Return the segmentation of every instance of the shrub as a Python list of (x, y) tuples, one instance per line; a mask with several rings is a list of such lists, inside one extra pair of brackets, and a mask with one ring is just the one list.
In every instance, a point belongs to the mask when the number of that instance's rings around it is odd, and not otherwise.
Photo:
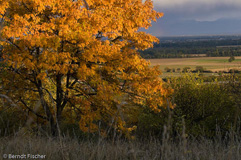
[(205, 69), (201, 66), (196, 66), (196, 71), (201, 73), (205, 71)]
[(19, 110), (11, 108), (10, 107), (6, 105), (3, 106), (1, 102), (0, 103), (0, 136), (8, 136), (12, 135), (16, 132), (19, 131), (19, 128), (23, 127), (26, 122), (26, 118), (20, 117), (22, 116), (22, 112), (19, 111)]
[(191, 68), (189, 67), (184, 67), (182, 71), (182, 72), (186, 73), (186, 72), (190, 71)]
[(171, 68), (167, 67), (166, 67), (163, 69), (167, 72), (171, 72)]
[[(175, 91), (173, 97), (173, 102), (177, 105), (174, 109), (174, 113), (176, 117), (185, 117), (187, 132), (188, 133), (196, 136), (201, 135), (212, 137), (215, 135), (216, 129), (217, 126), (221, 127), (221, 131), (224, 133), (229, 130), (232, 125), (234, 121), (233, 116), (232, 116), (235, 112), (235, 106), (231, 95), (230, 97), (230, 92), (227, 91), (226, 86), (214, 81), (212, 82), (203, 82), (203, 80), (196, 76), (188, 75), (183, 76), (183, 77), (175, 79), (172, 84)], [(181, 123), (178, 119), (173, 119), (177, 125)]]
[(138, 120), (137, 125), (137, 130), (136, 132), (139, 137), (155, 136), (158, 137), (162, 136), (162, 132), (165, 125), (169, 126), (170, 135), (175, 137), (182, 134), (183, 126), (183, 118), (185, 122), (186, 134), (200, 137), (198, 136), (203, 136), (207, 137), (212, 138), (216, 135), (217, 128), (219, 128), (221, 135), (225, 135), (229, 131), (235, 126), (237, 126), (237, 121), (239, 117), (239, 111), (237, 114), (237, 106), (239, 106), (241, 102), (241, 98), (239, 98), (241, 91), (237, 91), (237, 88), (241, 88), (241, 82), (239, 87), (236, 78), (231, 84), (231, 78), (227, 79), (227, 78), (218, 79), (221, 81), (219, 82), (211, 78), (208, 82), (204, 82), (204, 79), (196, 74), (184, 74), (180, 77), (175, 77), (167, 79), (170, 83), (174, 90), (172, 97), (173, 101), (172, 102), (175, 107), (169, 111), (169, 110), (163, 108), (161, 112), (157, 113), (152, 111), (146, 107), (140, 111)]

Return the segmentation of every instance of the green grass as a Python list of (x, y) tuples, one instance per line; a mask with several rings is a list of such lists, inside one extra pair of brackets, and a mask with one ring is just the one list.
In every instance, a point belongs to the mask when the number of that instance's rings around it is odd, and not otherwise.
[[(169, 72), (170, 73), (164, 72), (163, 73), (160, 77), (162, 78), (169, 77), (177, 77), (182, 76), (180, 75), (184, 73), (176, 72), (171, 73)], [(202, 73), (204, 77), (205, 76), (218, 76), (218, 73)]]
[(199, 60), (195, 60), (196, 62), (201, 63), (230, 63), (231, 64), (235, 62), (241, 62), (241, 59), (237, 59), (232, 62), (229, 62), (228, 59), (201, 59)]

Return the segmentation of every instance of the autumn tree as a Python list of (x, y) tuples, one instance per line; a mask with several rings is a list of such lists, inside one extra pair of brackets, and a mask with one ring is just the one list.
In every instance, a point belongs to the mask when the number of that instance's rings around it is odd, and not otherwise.
[[(123, 115), (126, 104), (130, 104), (149, 107), (156, 111), (160, 111), (160, 107), (164, 106), (166, 102), (166, 98), (170, 90), (165, 88), (163, 83), (159, 77), (161, 73), (158, 67), (149, 67), (149, 63), (140, 57), (138, 50), (143, 50), (153, 46), (153, 42), (158, 42), (158, 39), (151, 35), (144, 32), (139, 31), (140, 28), (147, 28), (151, 26), (151, 22), (164, 15), (155, 11), (151, 0), (141, 1), (143, 0), (0, 0), (0, 12), (2, 20), (1, 38), (2, 52), (5, 66), (1, 68), (2, 84), (1, 94), (9, 97), (25, 111), (29, 112), (45, 122), (49, 122), (52, 134), (57, 135), (57, 125), (66, 119), (79, 121), (80, 130), (92, 132), (97, 130), (100, 123), (107, 126), (111, 125), (118, 130), (128, 130), (128, 126), (126, 126)], [(36, 103), (40, 103), (42, 107), (38, 108), (34, 107)]]

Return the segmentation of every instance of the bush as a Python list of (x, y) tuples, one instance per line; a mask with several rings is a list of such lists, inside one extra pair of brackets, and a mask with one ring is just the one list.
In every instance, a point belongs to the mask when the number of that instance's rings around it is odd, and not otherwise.
[[(220, 82), (210, 78), (209, 82), (204, 82), (203, 78), (195, 74), (185, 74), (180, 77), (176, 77), (166, 80), (169, 81), (174, 90), (172, 97), (173, 101), (172, 102), (175, 107), (169, 111), (168, 109), (162, 109), (162, 111), (158, 113), (151, 111), (147, 107), (140, 111), (136, 132), (139, 137), (144, 137), (153, 136), (158, 137), (162, 136), (163, 129), (165, 125), (169, 126), (170, 136), (175, 137), (182, 134), (183, 128), (183, 118), (185, 122), (186, 133), (189, 135), (198, 136), (196, 137), (203, 136), (213, 138), (216, 134), (218, 129), (223, 136), (235, 126), (237, 126), (237, 120), (239, 117), (239, 113), (237, 113), (237, 106), (239, 106), (241, 102), (241, 98), (238, 98), (241, 93), (241, 82), (239, 87), (237, 84), (237, 79), (230, 83), (231, 79), (220, 79), (219, 78)], [(236, 86), (231, 90), (231, 84)], [(233, 91), (238, 88), (240, 88), (240, 91)]]
[(190, 71), (191, 68), (189, 67), (184, 67), (182, 71), (182, 72), (186, 73), (186, 72)]
[(168, 67), (166, 67), (163, 69), (167, 72), (171, 72), (172, 69)]
[[(220, 83), (216, 82), (203, 82), (203, 80), (196, 76), (187, 75), (180, 78), (176, 78), (172, 83), (175, 91), (173, 97), (173, 101), (176, 105), (174, 112), (175, 117), (184, 117), (186, 122), (186, 129), (187, 133), (197, 136), (201, 135), (211, 137), (215, 135), (217, 127), (218, 126), (220, 127), (223, 134), (230, 129), (234, 121), (233, 116), (236, 110), (232, 97), (228, 91), (225, 85), (221, 85)], [(178, 119), (173, 119), (177, 125), (181, 123)]]
[(16, 109), (12, 108), (11, 108), (8, 106), (3, 106), (0, 102), (0, 137), (3, 136), (8, 136), (12, 135), (18, 131), (19, 131), (19, 129), (23, 127), (26, 122), (26, 119), (22, 117), (21, 118), (22, 113)]
[(153, 111), (147, 107), (144, 107), (144, 109), (142, 109), (138, 117), (137, 129), (136, 132), (137, 137), (142, 138), (148, 138), (153, 136), (156, 137), (160, 138), (162, 137), (163, 127), (166, 123), (167, 125), (168, 110), (166, 109), (162, 109), (162, 111), (158, 113)]
[(231, 69), (227, 72), (230, 73), (240, 73), (240, 71), (236, 69)]
[(201, 66), (196, 66), (196, 71), (201, 73), (205, 71), (205, 69)]

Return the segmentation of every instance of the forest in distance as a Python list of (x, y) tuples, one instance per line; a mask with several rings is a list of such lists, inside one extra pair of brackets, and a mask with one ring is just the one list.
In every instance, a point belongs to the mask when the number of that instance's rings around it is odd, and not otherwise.
[(218, 57), (237, 56), (241, 56), (241, 35), (211, 35), (209, 36), (190, 36), (168, 37), (159, 37), (159, 39), (160, 43), (155, 43), (153, 48), (148, 49), (143, 51), (139, 51), (141, 52), (141, 56), (146, 59), (167, 58), (178, 58), (201, 57)]

